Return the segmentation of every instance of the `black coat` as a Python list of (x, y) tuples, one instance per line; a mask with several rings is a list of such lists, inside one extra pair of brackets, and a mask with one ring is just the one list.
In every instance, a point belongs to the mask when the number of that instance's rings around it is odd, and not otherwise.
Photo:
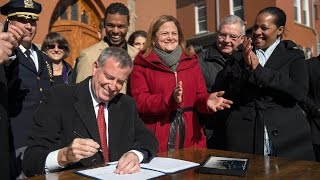
[[(23, 163), (23, 171), (28, 176), (32, 176), (38, 174), (44, 174), (45, 161), (48, 154), (53, 151), (69, 146), (72, 141), (76, 138), (72, 132), (76, 131), (84, 137), (90, 138), (97, 142), (100, 142), (99, 132), (93, 105), (92, 98), (89, 91), (89, 77), (78, 84), (66, 86), (67, 85), (56, 86), (49, 90), (45, 98), (37, 110), (34, 117), (34, 121), (31, 134), (28, 141), (28, 147), (25, 153)], [(134, 149), (138, 150), (142, 149), (148, 152), (147, 158), (145, 156), (144, 162), (150, 161), (156, 154), (158, 150), (158, 143), (153, 133), (145, 127), (143, 121), (139, 118), (136, 106), (134, 101), (130, 96), (119, 94), (109, 102), (108, 106), (109, 154), (109, 161), (116, 161), (125, 153), (130, 150)], [(91, 157), (83, 159), (67, 168), (86, 167), (104, 163), (102, 153), (100, 151)]]
[[(223, 70), (225, 66), (227, 61), (231, 59), (231, 57), (226, 57), (221, 54), (215, 45), (203, 51), (199, 55), (199, 62), (202, 72), (203, 76), (205, 80), (208, 93), (217, 92), (221, 80), (222, 79), (218, 76), (219, 72)], [(223, 111), (219, 111), (213, 114), (203, 114), (199, 113), (199, 118), (201, 123), (204, 128), (207, 141), (207, 147), (211, 149), (225, 149), (226, 140), (225, 139), (225, 121), (229, 113), (228, 109)]]
[(263, 68), (260, 63), (255, 70), (251, 71), (246, 68), (243, 58), (239, 59), (234, 59), (225, 69), (223, 73), (226, 79), (228, 91), (227, 95), (233, 99), (234, 103), (231, 113), (228, 118), (226, 123), (227, 131), (227, 146), (229, 150), (244, 152), (263, 154), (264, 144), (264, 125), (267, 129), (269, 138), (271, 139), (276, 156), (287, 157), (297, 159), (314, 160), (314, 155), (312, 147), (310, 128), (308, 122), (301, 109), (298, 105), (299, 97), (306, 97), (308, 90), (308, 74), (303, 52), (297, 49), (292, 41), (282, 41), (275, 49)]
[(75, 76), (74, 72), (76, 72), (72, 68), (67, 62), (63, 60), (62, 63), (63, 63), (63, 67), (62, 78), (59, 82), (55, 81), (55, 75), (53, 78), (52, 86), (55, 86), (61, 84), (71, 84), (75, 83)]
[(316, 144), (320, 145), (320, 56), (313, 58), (307, 60), (307, 65), (309, 76), (309, 96), (315, 105), (313, 106), (307, 110), (310, 122), (311, 128), (312, 133), (313, 143)]
[(216, 46), (213, 46), (201, 52), (201, 54), (199, 54), (199, 61), (202, 72), (203, 75), (206, 83), (207, 90), (210, 94), (211, 93), (215, 91), (215, 88), (214, 87), (217, 75), (224, 67), (228, 58), (224, 57), (218, 50)]
[(18, 57), (8, 66), (6, 66), (6, 73), (8, 82), (9, 92), (9, 111), (11, 126), (14, 138), (14, 144), (16, 149), (22, 147), (26, 146), (27, 138), (31, 127), (32, 121), (32, 116), (35, 110), (38, 106), (43, 97), (43, 92), (51, 86), (50, 75), (50, 70), (52, 76), (52, 68), (51, 59), (43, 53), (33, 44), (33, 47), (36, 51), (38, 56), (39, 68), (38, 73), (29, 60), (25, 56), (18, 47), (15, 52)]
[(0, 166), (1, 172), (0, 170), (0, 175), (2, 179), (10, 179), (9, 158), (9, 123), (7, 111), (8, 102), (7, 99), (7, 86), (3, 65), (0, 65), (0, 139), (1, 144), (0, 151), (0, 162), (2, 162)]

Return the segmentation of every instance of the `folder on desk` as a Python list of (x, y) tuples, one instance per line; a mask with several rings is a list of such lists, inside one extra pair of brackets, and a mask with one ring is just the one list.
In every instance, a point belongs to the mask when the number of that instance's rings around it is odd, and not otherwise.
[(236, 158), (222, 157), (212, 156), (208, 156), (200, 165), (198, 171), (201, 173), (219, 174), (226, 175), (241, 176), (245, 176), (246, 174), (248, 163), (248, 159), (242, 158)]
[(80, 175), (96, 179), (105, 179), (122, 180), (133, 179), (137, 180), (141, 179), (142, 180), (154, 178), (168, 174), (174, 173), (183, 170), (188, 169), (194, 167), (199, 166), (199, 164), (193, 162), (170, 158), (156, 157), (155, 156), (150, 162), (145, 164), (141, 164), (141, 171), (137, 173), (132, 174), (120, 175), (113, 173), (114, 172), (116, 168), (116, 164), (112, 163), (108, 166), (90, 169), (85, 170), (77, 171), (75, 173)]

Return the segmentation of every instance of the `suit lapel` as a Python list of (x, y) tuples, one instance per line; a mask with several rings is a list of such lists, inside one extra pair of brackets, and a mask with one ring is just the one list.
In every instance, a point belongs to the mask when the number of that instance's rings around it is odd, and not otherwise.
[(119, 130), (120, 130), (124, 120), (123, 115), (123, 113), (121, 113), (121, 103), (122, 102), (118, 101), (119, 97), (123, 94), (118, 94), (117, 96), (113, 98), (113, 99), (108, 105), (108, 122), (109, 140), (109, 146), (111, 147), (115, 147), (111, 145), (114, 141), (118, 135), (119, 133), (123, 133), (125, 132), (119, 132)]
[(91, 78), (87, 78), (86, 80), (82, 82), (74, 96), (79, 100), (74, 103), (74, 106), (78, 114), (88, 133), (92, 139), (100, 144), (100, 141), (99, 132), (96, 120), (92, 99), (89, 90), (89, 79)]
[(33, 47), (37, 54), (38, 58), (38, 66), (39, 64), (38, 70), (38, 74), (41, 74), (44, 69), (44, 68), (48, 68), (46, 66), (46, 62), (45, 62), (46, 60), (42, 55), (40, 51), (39, 51), (37, 47), (33, 46)]
[(28, 60), (24, 53), (19, 49), (21, 48), (17, 48), (18, 50), (19, 63), (23, 66), (30, 70), (36, 74), (37, 74), (37, 72), (34, 66), (35, 65), (32, 65), (29, 59)]
[(101, 51), (104, 50), (104, 49), (109, 47), (109, 45), (105, 42), (103, 41), (104, 40), (100, 41), (98, 45), (98, 49)]
[(277, 47), (276, 47), (271, 55), (267, 61), (265, 65), (265, 67), (267, 67), (273, 69), (277, 69), (283, 65), (283, 64), (288, 63), (287, 57), (285, 53), (284, 52), (284, 48), (282, 43), (280, 42)]

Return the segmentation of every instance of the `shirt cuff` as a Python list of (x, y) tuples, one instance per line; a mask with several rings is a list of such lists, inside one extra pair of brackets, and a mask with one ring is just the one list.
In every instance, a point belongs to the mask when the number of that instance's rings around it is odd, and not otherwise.
[(63, 168), (65, 167), (59, 165), (58, 160), (58, 153), (60, 149), (49, 153), (46, 159), (45, 165), (45, 169), (46, 173), (50, 173), (49, 172)]
[(133, 152), (134, 153), (138, 156), (140, 164), (143, 160), (144, 158), (144, 157), (142, 152), (135, 150), (131, 150), (128, 152)]

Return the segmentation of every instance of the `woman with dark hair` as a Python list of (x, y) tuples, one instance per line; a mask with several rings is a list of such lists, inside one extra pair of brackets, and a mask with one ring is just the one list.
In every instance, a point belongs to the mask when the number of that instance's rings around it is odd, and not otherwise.
[(281, 40), (285, 30), (286, 16), (283, 10), (276, 7), (269, 7), (260, 11), (257, 16), (252, 31), (252, 39), (245, 38), (244, 43), (244, 51), (243, 56), (237, 57), (230, 61), (225, 69), (222, 73), (224, 75), (226, 84), (226, 95), (234, 101), (234, 105), (226, 123), (227, 139), (227, 146), (228, 150), (235, 151), (301, 159), (308, 160), (314, 160), (314, 156), (311, 139), (310, 128), (307, 120), (298, 104), (308, 94), (308, 74), (303, 51), (299, 50), (296, 44), (289, 40)]
[(128, 44), (140, 50), (142, 50), (146, 41), (147, 35), (148, 34), (144, 31), (142, 30), (138, 30), (134, 32), (129, 36), (128, 40)]
[(137, 55), (134, 61), (134, 67), (130, 77), (130, 83), (132, 95), (136, 102), (140, 116), (146, 125), (154, 133), (158, 140), (160, 152), (188, 147), (206, 147), (206, 141), (203, 130), (200, 124), (196, 111), (205, 112), (209, 110), (215, 111), (230, 107), (231, 102), (221, 97), (224, 92), (219, 92), (208, 94), (198, 61), (197, 56), (189, 52), (185, 47), (185, 43), (180, 24), (177, 19), (172, 16), (166, 15), (162, 15), (154, 20), (150, 27), (148, 34), (145, 48)]
[(69, 45), (66, 39), (60, 34), (56, 32), (52, 32), (48, 34), (47, 34), (42, 44), (41, 49), (44, 53), (45, 53), (52, 59), (53, 65), (53, 86), (60, 84), (69, 84), (69, 83), (73, 82), (72, 73), (73, 71), (71, 67), (64, 59), (69, 56), (70, 50)]

